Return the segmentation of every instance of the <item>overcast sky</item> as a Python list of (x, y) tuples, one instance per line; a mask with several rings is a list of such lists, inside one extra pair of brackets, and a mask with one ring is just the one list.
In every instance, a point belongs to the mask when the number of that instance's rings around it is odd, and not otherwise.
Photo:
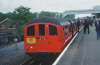
[(65, 10), (69, 10), (84, 9), (90, 9), (94, 7), (92, 6), (99, 5), (100, 5), (100, 0), (0, 0), (0, 12), (11, 12), (12, 11), (17, 7), (21, 5), (23, 5), (23, 6), (31, 8), (31, 11), (34, 12), (39, 12), (43, 10), (44, 11), (49, 11), (60, 12), (64, 12)]

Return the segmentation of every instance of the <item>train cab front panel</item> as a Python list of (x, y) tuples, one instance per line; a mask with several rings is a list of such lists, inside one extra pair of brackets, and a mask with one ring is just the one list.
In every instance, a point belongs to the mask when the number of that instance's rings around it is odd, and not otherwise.
[(52, 53), (57, 53), (61, 52), (64, 45), (65, 38), (64, 37), (63, 27), (55, 24), (45, 23), (38, 23), (34, 24), (31, 24), (27, 26), (25, 26), (24, 31), (25, 29), (24, 34), (24, 49), (26, 53), (39, 53), (43, 52)]

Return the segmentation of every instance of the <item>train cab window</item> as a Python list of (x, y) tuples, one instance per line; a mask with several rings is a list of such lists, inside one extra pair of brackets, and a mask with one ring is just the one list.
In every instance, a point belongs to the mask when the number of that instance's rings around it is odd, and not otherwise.
[(33, 32), (35, 32), (34, 27), (35, 26), (30, 26), (29, 28), (28, 26), (27, 32), (27, 36), (34, 36), (35, 33)]
[(57, 35), (57, 28), (55, 26), (49, 25), (49, 35)]
[(45, 34), (45, 25), (43, 24), (39, 24), (39, 34), (40, 36), (44, 36)]

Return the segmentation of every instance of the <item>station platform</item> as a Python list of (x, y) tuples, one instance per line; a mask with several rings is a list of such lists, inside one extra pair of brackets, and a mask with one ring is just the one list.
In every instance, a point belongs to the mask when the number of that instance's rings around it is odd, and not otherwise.
[(90, 34), (83, 34), (83, 30), (79, 35), (77, 39), (75, 39), (75, 40), (69, 47), (68, 49), (63, 55), (57, 63), (56, 61), (56, 65), (100, 65), (100, 38), (98, 41), (96, 35), (95, 27), (90, 27)]

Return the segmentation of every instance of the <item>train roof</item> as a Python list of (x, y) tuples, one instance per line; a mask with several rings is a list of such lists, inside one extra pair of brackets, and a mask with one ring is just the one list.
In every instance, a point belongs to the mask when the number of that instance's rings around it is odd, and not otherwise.
[(29, 24), (39, 23), (43, 22), (48, 23), (60, 25), (60, 21), (56, 18), (44, 17), (42, 18), (36, 18), (32, 20)]
[(70, 20), (62, 21), (56, 18), (46, 17), (42, 17), (44, 18), (35, 18), (29, 23), (28, 24), (41, 23), (41, 22), (44, 23), (49, 23), (58, 25), (63, 26), (71, 23), (73, 22), (68, 21)]
[(60, 25), (65, 26), (63, 25), (72, 24), (68, 21), (63, 21), (65, 22), (61, 22)]

